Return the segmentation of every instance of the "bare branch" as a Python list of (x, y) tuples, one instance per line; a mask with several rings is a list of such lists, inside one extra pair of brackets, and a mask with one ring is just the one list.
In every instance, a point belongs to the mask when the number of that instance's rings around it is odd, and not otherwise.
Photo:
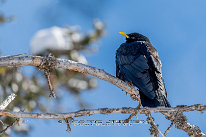
[(178, 111), (177, 113), (172, 112), (170, 113), (166, 113), (168, 114), (163, 113), (164, 115), (168, 115), (167, 116), (166, 118), (172, 122), (174, 123), (176, 128), (181, 129), (186, 132), (187, 132), (189, 136), (200, 137), (206, 137), (206, 136), (201, 130), (198, 126), (194, 125), (191, 124), (187, 122), (187, 120), (186, 116), (183, 115), (183, 113)]
[[(120, 88), (129, 94), (130, 94), (133, 99), (140, 101), (139, 91), (130, 85), (123, 81), (113, 76), (101, 69), (100, 69), (83, 64), (69, 60), (65, 59), (57, 59), (56, 58), (55, 63), (50, 63), (54, 65), (53, 67), (56, 68), (62, 68), (80, 72), (85, 74), (89, 74), (99, 78), (103, 80), (107, 81), (116, 86)], [(35, 66), (39, 67), (41, 64), (45, 59), (49, 60), (48, 57), (32, 56), (22, 56), (18, 57), (14, 56), (8, 56), (4, 57), (1, 57), (0, 60), (0, 66)], [(50, 61), (52, 61), (51, 59)]]
[(54, 90), (53, 77), (51, 73), (52, 72), (46, 72), (45, 70), (44, 74), (46, 78), (48, 85), (48, 87), (50, 91), (50, 93), (49, 97), (57, 98), (56, 97)]
[(165, 137), (166, 137), (169, 131), (174, 124), (172, 121), (169, 127), (168, 127), (164, 134)]
[(151, 135), (156, 136), (154, 137), (159, 137), (159, 133), (163, 136), (161, 137), (165, 137), (162, 133), (158, 127), (159, 126), (155, 124), (154, 119), (151, 115), (151, 113), (150, 112), (146, 112), (145, 114), (148, 118), (147, 119), (148, 123), (151, 125), (150, 130)]
[[(133, 116), (137, 116), (137, 113), (133, 113), (124, 121), (127, 123), (130, 121)], [(140, 109), (141, 105), (141, 101), (137, 107), (137, 109)]]
[(129, 122), (132, 118), (133, 116), (137, 116), (137, 113), (132, 113), (126, 120), (125, 118), (125, 123), (129, 123)]
[(91, 116), (89, 115), (100, 114), (121, 113), (123, 114), (136, 113), (144, 113), (159, 112), (167, 116), (167, 119), (174, 123), (177, 128), (181, 129), (186, 132), (190, 135), (197, 136), (205, 136), (205, 135), (200, 129), (198, 126), (192, 125), (188, 123), (183, 114), (179, 114), (179, 112), (181, 112), (186, 111), (184, 112), (191, 111), (202, 111), (206, 110), (206, 105), (202, 105), (198, 104), (196, 105), (194, 105), (182, 107), (176, 107), (166, 108), (162, 107), (152, 108), (140, 108), (142, 109), (134, 108), (112, 108), (114, 109), (105, 108), (90, 110), (81, 110), (76, 112), (64, 113), (36, 113), (18, 112), (4, 111), (0, 112), (0, 116), (7, 116), (17, 118), (28, 118), (47, 119), (66, 119), (70, 117)]
[(43, 59), (40, 66), (39, 65), (40, 70), (41, 70), (43, 71), (47, 81), (49, 90), (50, 90), (50, 94), (49, 97), (51, 97), (51, 96), (55, 98), (56, 98), (56, 96), (54, 92), (54, 86), (53, 82), (54, 80), (52, 74), (53, 71), (55, 67), (56, 62), (56, 58), (50, 53), (47, 57)]
[(126, 114), (133, 113), (140, 113), (144, 114), (150, 112), (157, 112), (164, 113), (164, 115), (168, 116), (167, 119), (172, 120), (176, 120), (169, 117), (173, 116), (176, 117), (176, 112), (180, 112), (195, 111), (201, 111), (206, 110), (206, 105), (202, 106), (198, 105), (190, 105), (192, 106), (187, 106), (182, 108), (176, 107), (164, 108), (166, 107), (148, 108), (143, 108), (139, 109), (135, 108), (125, 108), (127, 107), (121, 108), (105, 108), (90, 110), (81, 110), (76, 112), (64, 113), (36, 113), (18, 112), (4, 111), (0, 112), (0, 116), (6, 116), (18, 118), (29, 118), (48, 119), (64, 119), (69, 117), (73, 117), (88, 116), (96, 114), (101, 114), (120, 113)]
[(67, 126), (67, 130), (66, 131), (70, 133), (71, 131), (70, 122), (75, 119), (71, 118), (70, 116), (69, 118), (65, 118), (64, 121), (66, 122)]

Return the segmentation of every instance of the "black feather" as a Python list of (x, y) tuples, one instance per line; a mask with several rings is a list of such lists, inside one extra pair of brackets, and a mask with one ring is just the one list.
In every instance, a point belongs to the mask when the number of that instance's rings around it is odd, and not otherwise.
[(127, 42), (120, 45), (116, 52), (116, 76), (121, 79), (128, 82), (132, 82), (140, 91), (141, 102), (143, 106), (151, 107), (155, 107), (160, 106), (170, 107), (170, 105), (166, 98), (167, 95), (164, 83), (162, 76), (161, 65), (161, 63), (156, 50), (155, 49), (151, 44), (149, 40), (149, 39), (142, 35), (137, 33), (133, 33), (128, 35)]

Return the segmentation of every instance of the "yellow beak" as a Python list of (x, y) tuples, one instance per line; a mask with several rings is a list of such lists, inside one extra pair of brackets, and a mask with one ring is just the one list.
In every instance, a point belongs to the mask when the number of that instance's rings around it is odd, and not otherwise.
[(118, 32), (121, 34), (127, 38), (128, 38), (128, 37), (127, 33), (123, 32)]

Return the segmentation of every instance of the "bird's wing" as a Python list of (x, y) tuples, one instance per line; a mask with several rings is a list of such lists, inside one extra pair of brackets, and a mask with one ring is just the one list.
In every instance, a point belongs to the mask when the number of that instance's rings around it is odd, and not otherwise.
[[(127, 81), (131, 81), (133, 84), (139, 88), (141, 92), (149, 98), (153, 100), (156, 95), (156, 91), (158, 87), (158, 86), (164, 89), (164, 85), (163, 81), (162, 83), (161, 64), (150, 54), (149, 54), (147, 50), (139, 48), (140, 49), (134, 49), (132, 48), (138, 48), (137, 44), (141, 44), (137, 42), (138, 43), (133, 44), (132, 43), (130, 48), (129, 46), (131, 45), (127, 45), (127, 51), (131, 49), (133, 49), (132, 50), (126, 54), (125, 54), (124, 50), (125, 50), (123, 47), (118, 50), (116, 56), (116, 64), (117, 62), (119, 68), (118, 69), (125, 78)], [(163, 90), (163, 95), (165, 94), (165, 90)], [(132, 52), (136, 50), (137, 52)], [(143, 44), (145, 43), (140, 43)]]
[[(149, 62), (151, 62), (152, 66), (153, 66), (154, 70), (153, 70), (155, 75), (157, 87), (163, 96), (164, 95), (166, 98), (167, 96), (167, 95), (165, 87), (163, 78), (161, 68), (161, 62), (160, 60), (156, 60), (158, 59), (156, 58), (152, 55), (150, 55)], [(159, 57), (157, 58), (159, 59)]]
[(121, 74), (120, 70), (119, 63), (117, 59), (117, 54), (115, 58), (116, 66), (116, 77), (120, 78), (120, 72)]

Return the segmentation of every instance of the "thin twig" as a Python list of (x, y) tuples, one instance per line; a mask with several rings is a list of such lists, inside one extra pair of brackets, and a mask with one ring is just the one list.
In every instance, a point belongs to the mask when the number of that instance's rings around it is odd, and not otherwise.
[(148, 122), (151, 126), (150, 131), (151, 135), (154, 135), (155, 137), (159, 137), (159, 133), (163, 136), (161, 137), (165, 137), (160, 130), (156, 124), (155, 125), (154, 119), (151, 115), (151, 113), (150, 112), (146, 112), (145, 114), (148, 118), (147, 122), (148, 120)]
[[(133, 116), (137, 116), (137, 113), (132, 113), (126, 120), (125, 118), (125, 122), (128, 123), (129, 123), (129, 122)], [(141, 105), (141, 101), (140, 100), (138, 107), (137, 105), (137, 109), (140, 109)]]
[(126, 120), (125, 118), (125, 123), (129, 123), (129, 121), (130, 121), (132, 117), (137, 115), (137, 113), (132, 113)]
[(18, 120), (17, 118), (16, 120), (9, 125), (4, 129), (0, 131), (0, 135), (2, 135), (4, 133), (15, 124)]
[(64, 120), (67, 125), (67, 130), (66, 131), (70, 133), (71, 131), (70, 122), (74, 119), (71, 117), (67, 118), (64, 119)]
[(49, 97), (57, 98), (56, 97), (54, 90), (53, 77), (51, 73), (52, 72), (46, 72), (45, 70), (44, 74), (46, 78), (48, 85), (48, 87), (50, 91), (50, 93)]
[(166, 137), (169, 131), (174, 124), (172, 121), (169, 127), (168, 127), (164, 134), (165, 137)]
[(44, 58), (43, 59), (39, 67), (41, 71), (42, 70), (43, 71), (47, 81), (49, 90), (50, 90), (50, 94), (49, 97), (51, 97), (51, 96), (55, 98), (56, 98), (56, 96), (54, 90), (54, 86), (53, 82), (54, 80), (52, 74), (53, 70), (55, 69), (56, 59), (51, 53), (46, 57)]

